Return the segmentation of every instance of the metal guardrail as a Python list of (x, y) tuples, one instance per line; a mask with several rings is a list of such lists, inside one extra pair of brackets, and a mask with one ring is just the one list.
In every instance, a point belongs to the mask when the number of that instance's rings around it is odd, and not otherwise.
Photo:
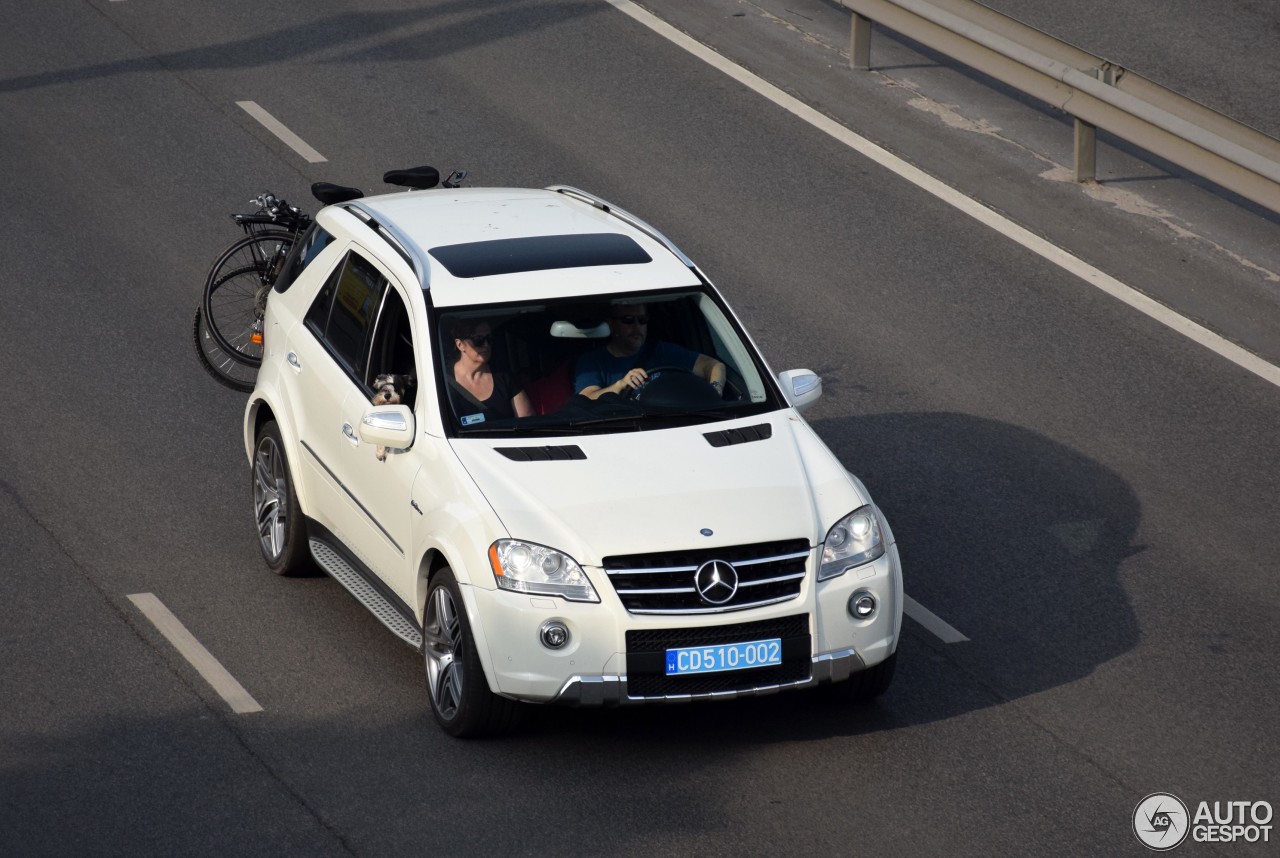
[(1095, 128), (1100, 128), (1280, 214), (1280, 142), (1113, 63), (1072, 46), (972, 0), (838, 0), (853, 13), (851, 31), (851, 66), (869, 70), (871, 31), (873, 21), (1066, 112), (1076, 119), (1076, 176), (1081, 182), (1095, 178)]

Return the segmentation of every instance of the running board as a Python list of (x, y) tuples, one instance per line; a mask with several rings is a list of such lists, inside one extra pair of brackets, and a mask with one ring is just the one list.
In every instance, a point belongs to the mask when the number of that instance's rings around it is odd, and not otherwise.
[(415, 649), (420, 649), (422, 645), (421, 631), (411, 623), (335, 551), (323, 541), (310, 538), (309, 543), (311, 553), (317, 564), (348, 591), (394, 634)]

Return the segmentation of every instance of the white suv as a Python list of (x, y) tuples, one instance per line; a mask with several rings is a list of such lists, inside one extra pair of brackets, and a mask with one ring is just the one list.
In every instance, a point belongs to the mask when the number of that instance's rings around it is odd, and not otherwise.
[[(438, 723), (453, 736), (477, 735), (509, 729), (529, 702), (592, 705), (720, 699), (822, 685), (838, 696), (864, 701), (883, 693), (892, 677), (904, 603), (899, 558), (890, 528), (859, 480), (848, 473), (798, 413), (821, 395), (821, 379), (805, 369), (774, 374), (707, 277), (667, 239), (643, 221), (581, 190), (560, 186), (538, 189), (432, 189), (351, 200), (321, 209), (266, 303), (264, 358), (243, 420), (261, 547), (269, 567), (286, 576), (323, 568), (424, 658), (429, 700)], [(399, 404), (373, 404), (380, 375), (397, 376)]]

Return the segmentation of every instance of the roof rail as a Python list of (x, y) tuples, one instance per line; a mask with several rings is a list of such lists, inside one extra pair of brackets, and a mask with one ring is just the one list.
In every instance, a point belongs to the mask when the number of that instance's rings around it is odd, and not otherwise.
[(656, 229), (641, 219), (593, 194), (571, 186), (563, 185), (553, 185), (546, 189), (577, 199), (619, 219), (663, 245), (674, 254), (688, 267), (696, 270), (694, 263), (671, 241)]
[(394, 225), (381, 223), (361, 202), (353, 201), (340, 206), (354, 215), (390, 245), (410, 266), (418, 278), (422, 288), (428, 288), (426, 273), (427, 265), (421, 250), (412, 240)]

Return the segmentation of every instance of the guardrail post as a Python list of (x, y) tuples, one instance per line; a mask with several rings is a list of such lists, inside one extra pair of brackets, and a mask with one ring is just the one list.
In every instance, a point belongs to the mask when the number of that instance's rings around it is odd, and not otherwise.
[(1092, 181), (1096, 179), (1096, 126), (1075, 117), (1075, 142), (1074, 149), (1076, 182), (1082, 182)]
[(870, 70), (870, 47), (872, 27), (871, 20), (853, 12), (851, 21), (850, 68), (866, 70)]

